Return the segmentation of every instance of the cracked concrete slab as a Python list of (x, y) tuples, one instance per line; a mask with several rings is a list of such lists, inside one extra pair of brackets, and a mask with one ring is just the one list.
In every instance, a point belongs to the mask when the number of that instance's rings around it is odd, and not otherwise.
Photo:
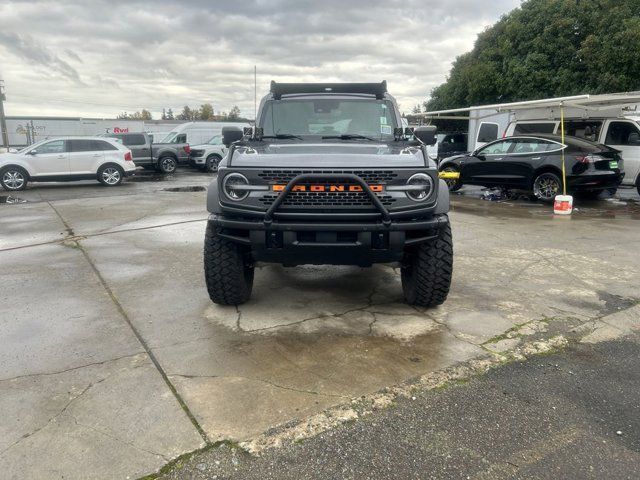
[[(210, 439), (248, 440), (276, 426), (317, 414), (329, 407), (472, 359), (521, 348), (520, 337), (577, 325), (587, 334), (606, 327), (617, 332), (630, 328), (626, 311), (637, 298), (637, 258), (611, 250), (610, 235), (595, 218), (557, 219), (541, 207), (519, 208), (454, 197), (455, 270), (451, 294), (444, 306), (427, 310), (403, 304), (398, 270), (383, 265), (372, 268), (263, 266), (257, 270), (253, 300), (239, 308), (214, 306), (207, 297), (202, 270), (202, 246), (205, 225), (204, 192), (166, 193), (160, 181), (106, 195), (103, 188), (94, 196), (89, 188), (43, 190), (42, 197), (52, 202), (16, 205), (0, 211), (0, 224), (10, 226), (3, 245), (24, 247), (0, 253), (2, 284), (1, 298), (18, 298), (25, 307), (14, 317), (0, 321), (1, 358), (4, 378), (20, 377), (0, 383), (1, 398), (22, 420), (0, 422), (0, 450), (18, 442), (0, 461), (3, 468), (36, 476), (49, 471), (73, 477), (85, 468), (107, 469), (111, 462), (113, 477), (141, 475), (157, 469), (166, 459), (202, 445), (203, 440), (175, 398), (176, 394)], [(625, 242), (617, 248), (633, 249), (640, 241), (637, 223), (625, 217), (606, 221)], [(58, 212), (84, 250), (57, 242), (66, 229), (52, 208)], [(44, 452), (33, 466), (25, 453), (30, 447)], [(103, 280), (102, 286), (83, 255), (83, 250)], [(124, 314), (144, 344), (140, 343), (120, 313)], [(58, 445), (57, 438), (72, 439), (67, 446)], [(146, 346), (158, 365), (144, 353)], [(51, 245), (27, 247), (45, 241)], [(196, 177), (204, 185), (209, 177)]]

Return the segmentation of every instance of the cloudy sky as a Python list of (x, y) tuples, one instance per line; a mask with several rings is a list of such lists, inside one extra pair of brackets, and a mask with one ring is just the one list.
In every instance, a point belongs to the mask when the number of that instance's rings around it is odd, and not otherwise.
[(112, 117), (123, 111), (152, 110), (156, 119), (164, 106), (178, 112), (186, 103), (194, 107), (209, 101), (218, 112), (237, 104), (245, 116), (253, 117), (253, 66), (258, 66), (258, 96), (267, 92), (269, 81), (386, 81), (406, 112), (426, 98), (433, 87), (444, 81), (454, 57), (470, 49), (478, 32), (521, 3), (517, 0), (379, 0), (305, 0), (147, 1), (143, 0), (15, 1), (0, 1), (0, 79), (6, 80), (7, 115), (50, 115)]

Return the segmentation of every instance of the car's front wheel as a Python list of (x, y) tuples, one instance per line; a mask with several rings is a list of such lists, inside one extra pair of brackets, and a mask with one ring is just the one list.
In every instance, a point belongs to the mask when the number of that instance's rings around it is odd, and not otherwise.
[(167, 174), (171, 174), (175, 172), (177, 168), (177, 162), (175, 158), (171, 156), (164, 156), (159, 159), (158, 164), (158, 170), (162, 173)]
[(18, 191), (23, 190), (26, 188), (28, 181), (28, 173), (23, 168), (16, 166), (9, 166), (0, 170), (0, 184), (2, 188), (8, 191)]
[(246, 248), (221, 236), (221, 228), (208, 223), (206, 230), (204, 249), (204, 263), (205, 279), (209, 296), (214, 303), (225, 305), (238, 305), (247, 302), (251, 295), (255, 270)]
[(562, 183), (560, 177), (554, 173), (550, 172), (543, 172), (536, 176), (533, 182), (532, 188), (535, 198), (544, 202), (553, 202), (554, 198), (562, 191)]
[(202, 170), (206, 172), (216, 172), (218, 168), (218, 165), (221, 160), (220, 156), (216, 154), (212, 154), (207, 157), (205, 164)]
[(422, 243), (406, 251), (401, 270), (401, 279), (404, 296), (407, 303), (418, 306), (429, 307), (436, 306), (444, 303), (449, 293), (453, 269), (453, 244), (450, 224), (447, 222), (446, 226), (440, 230), (437, 238), (428, 242)]
[(106, 186), (116, 186), (122, 183), (124, 176), (124, 172), (122, 168), (116, 165), (105, 165), (99, 168), (97, 175), (97, 178), (99, 182)]

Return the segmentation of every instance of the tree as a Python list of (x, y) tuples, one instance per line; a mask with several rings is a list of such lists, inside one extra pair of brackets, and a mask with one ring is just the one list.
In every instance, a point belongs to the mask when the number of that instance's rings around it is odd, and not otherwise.
[(234, 105), (229, 112), (227, 116), (228, 121), (229, 120), (238, 120), (240, 117), (240, 110), (238, 106)]
[(169, 120), (174, 120), (174, 114), (171, 108), (168, 108), (167, 112), (166, 113), (166, 119)]
[(165, 108), (163, 108), (162, 111), (161, 118), (162, 120), (166, 120), (167, 118), (167, 116)]
[(417, 114), (421, 113), (421, 107), (418, 103), (418, 105), (415, 105), (412, 110), (412, 114)]
[(214, 119), (214, 110), (211, 104), (207, 103), (202, 105), (201, 106), (199, 110), (199, 119), (205, 121), (209, 121)]
[(116, 117), (119, 119), (138, 120), (152, 120), (152, 116), (151, 112), (145, 109), (140, 110), (142, 111), (138, 111), (132, 114), (128, 114), (126, 111)]
[(183, 108), (182, 112), (176, 116), (176, 119), (179, 120), (187, 121), (191, 121), (195, 120), (195, 113), (189, 106), (185, 105)]
[(478, 35), (473, 50), (456, 58), (446, 82), (433, 89), (430, 100), (424, 104), (428, 110), (433, 110), (588, 93), (607, 93), (640, 89), (640, 11), (640, 3), (636, 0), (601, 0), (589, 2), (570, 0), (529, 0)]

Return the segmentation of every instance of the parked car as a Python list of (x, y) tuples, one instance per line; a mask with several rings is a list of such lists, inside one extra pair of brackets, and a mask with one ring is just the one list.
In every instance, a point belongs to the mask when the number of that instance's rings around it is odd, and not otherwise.
[(561, 154), (564, 149), (568, 191), (595, 196), (603, 190), (617, 188), (624, 178), (623, 161), (619, 151), (601, 144), (574, 137), (566, 137), (563, 145), (560, 136), (548, 134), (542, 135), (513, 136), (492, 142), (467, 155), (456, 156), (443, 160), (439, 167), (439, 171), (460, 173), (459, 179), (446, 180), (450, 190), (456, 191), (466, 184), (532, 191), (534, 196), (543, 201), (553, 201), (554, 197), (563, 191)]
[(191, 148), (189, 165), (199, 168), (204, 171), (217, 171), (218, 165), (226, 153), (226, 149), (222, 142), (222, 135), (215, 135), (204, 144), (195, 146)]
[(148, 169), (155, 169), (160, 172), (165, 173), (174, 173), (179, 164), (186, 164), (189, 160), (190, 148), (189, 144), (182, 143), (178, 144), (153, 143), (149, 134), (142, 132), (138, 133), (127, 133), (109, 134), (105, 136), (120, 140), (125, 146), (131, 150), (135, 164)]
[(112, 139), (101, 137), (67, 137), (41, 141), (14, 153), (0, 154), (0, 184), (5, 190), (12, 191), (24, 190), (29, 182), (52, 181), (96, 180), (107, 186), (119, 185), (125, 176), (131, 175), (136, 170), (131, 150)]
[(438, 155), (439, 160), (456, 155), (467, 153), (468, 135), (465, 133), (440, 133), (437, 135)]
[(220, 135), (223, 127), (232, 126), (240, 128), (249, 127), (249, 123), (239, 122), (202, 122), (188, 122), (177, 126), (165, 135), (161, 142), (168, 143), (188, 143), (191, 145), (199, 145), (209, 140), (214, 135)]
[[(566, 134), (607, 145), (619, 150), (625, 161), (625, 178), (622, 185), (635, 186), (640, 194), (640, 116), (629, 116), (622, 118), (603, 118), (571, 119), (565, 120), (565, 130)], [(549, 133), (560, 134), (560, 120), (536, 120), (511, 122), (506, 131), (506, 135), (515, 135)]]

